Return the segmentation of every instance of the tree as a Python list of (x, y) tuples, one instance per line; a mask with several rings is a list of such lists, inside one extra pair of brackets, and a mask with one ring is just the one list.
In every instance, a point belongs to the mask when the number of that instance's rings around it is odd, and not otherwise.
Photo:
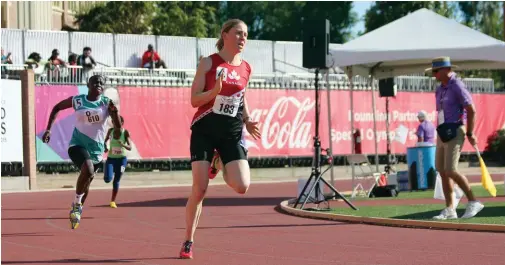
[(410, 13), (422, 8), (426, 8), (446, 17), (453, 18), (456, 10), (456, 4), (445, 2), (432, 1), (392, 2), (376, 1), (365, 14), (365, 33), (372, 31), (380, 27), (407, 15)]
[[(459, 8), (463, 15), (463, 19), (462, 23), (485, 34), (498, 39), (504, 39), (504, 22), (503, 15), (504, 2), (459, 2), (458, 4)], [(463, 76), (470, 77), (493, 78), (495, 82), (495, 86), (499, 89), (505, 89), (505, 71), (503, 70), (494, 71), (484, 70), (477, 70), (473, 71), (466, 71), (462, 73)]]
[(328, 18), (332, 25), (330, 37), (332, 43), (343, 43), (349, 39), (352, 27), (357, 21), (356, 14), (352, 12), (352, 2), (317, 2), (313, 1), (273, 2), (264, 1), (238, 2), (233, 1), (209, 2), (156, 1), (154, 2), (109, 2), (94, 7), (77, 15), (76, 22), (80, 24), (80, 31), (139, 34), (150, 34), (174, 36), (209, 37), (218, 37), (222, 23), (231, 18), (238, 18), (244, 21), (249, 27), (249, 39), (255, 39), (281, 41), (301, 41), (302, 19), (313, 18)]
[(348, 40), (350, 36), (352, 26), (357, 22), (357, 17), (355, 13), (351, 11), (352, 7), (352, 2), (327, 2), (305, 1), (283, 2), (255, 1), (257, 2), (230, 2), (225, 3), (220, 11), (221, 17), (225, 20), (232, 18), (240, 18), (248, 25), (249, 35), (249, 39), (256, 39), (278, 41), (301, 41), (302, 31), (302, 19), (317, 18), (325, 18), (329, 20), (331, 24), (330, 42), (335, 43), (342, 43)]
[(158, 12), (156, 16), (153, 20), (154, 34), (159, 35), (177, 36), (206, 37), (216, 37), (219, 33), (219, 21), (217, 15), (219, 4), (219, 2), (190, 2), (176, 1), (178, 2), (167, 1), (158, 3)]
[(88, 10), (77, 14), (75, 23), (79, 24), (80, 31), (91, 32), (115, 33), (134, 34), (148, 34), (152, 33), (152, 21), (156, 13), (156, 6), (154, 2), (120, 2), (112, 1), (105, 4), (99, 4)]
[(76, 23), (80, 24), (80, 31), (132, 34), (148, 34), (178, 36), (207, 37), (215, 37), (219, 30), (219, 23), (216, 12), (217, 13), (219, 2), (184, 2), (180, 1), (174, 2), (170, 1), (150, 2), (118, 2), (114, 1), (99, 5), (76, 15)]

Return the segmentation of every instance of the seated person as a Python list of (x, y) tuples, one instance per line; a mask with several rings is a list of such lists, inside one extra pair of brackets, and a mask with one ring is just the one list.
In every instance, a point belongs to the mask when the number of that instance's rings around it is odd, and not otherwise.
[(152, 44), (149, 44), (148, 47), (147, 51), (145, 51), (142, 57), (142, 63), (141, 67), (143, 68), (147, 68), (151, 69), (156, 68), (160, 68), (162, 67), (166, 69), (167, 68), (164, 61), (160, 58), (159, 54), (154, 50)]

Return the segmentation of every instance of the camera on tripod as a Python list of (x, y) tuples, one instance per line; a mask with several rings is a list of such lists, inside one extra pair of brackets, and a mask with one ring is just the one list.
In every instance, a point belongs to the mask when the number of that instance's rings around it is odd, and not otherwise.
[(321, 153), (321, 157), (320, 162), (321, 162), (321, 166), (324, 165), (324, 161), (325, 162), (330, 165), (333, 164), (333, 157), (329, 154), (331, 153), (329, 148), (325, 149), (320, 150), (326, 154)]

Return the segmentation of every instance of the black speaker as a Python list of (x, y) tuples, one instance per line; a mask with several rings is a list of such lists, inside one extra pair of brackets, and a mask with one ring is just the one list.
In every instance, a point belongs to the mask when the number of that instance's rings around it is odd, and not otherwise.
[(324, 69), (328, 68), (327, 65), (327, 58), (329, 54), (330, 30), (330, 21), (327, 19), (308, 19), (303, 21), (303, 29), (302, 33), (303, 45), (303, 67), (311, 69), (314, 68)]
[(380, 97), (392, 97), (396, 96), (397, 92), (397, 88), (394, 82), (394, 79), (392, 78), (389, 78), (385, 79), (380, 79), (379, 82), (379, 91)]

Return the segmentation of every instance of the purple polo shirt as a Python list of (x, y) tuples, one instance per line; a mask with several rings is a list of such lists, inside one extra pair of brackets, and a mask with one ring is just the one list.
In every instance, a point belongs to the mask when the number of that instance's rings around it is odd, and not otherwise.
[(423, 137), (423, 141), (426, 142), (435, 143), (435, 126), (430, 122), (426, 120), (425, 120), (421, 123), (420, 123), (417, 129), (416, 135), (419, 137)]
[(456, 78), (456, 74), (453, 73), (447, 85), (442, 84), (436, 88), (436, 108), (437, 112), (443, 109), (444, 115), (444, 123), (453, 123), (461, 120), (464, 123), (466, 123), (466, 112), (463, 108), (474, 103), (471, 96), (465, 85), (461, 80)]

